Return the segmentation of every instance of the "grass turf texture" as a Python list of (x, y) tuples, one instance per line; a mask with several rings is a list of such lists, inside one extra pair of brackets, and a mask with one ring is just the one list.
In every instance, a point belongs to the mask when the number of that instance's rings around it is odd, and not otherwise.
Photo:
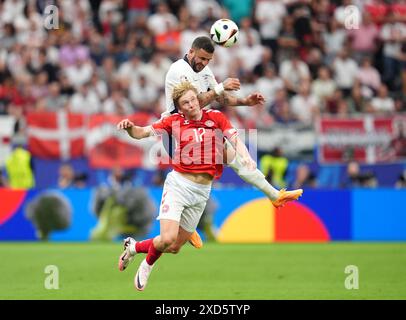
[[(318, 244), (206, 244), (202, 250), (196, 250), (187, 244), (178, 255), (167, 254), (161, 257), (154, 268), (145, 292), (137, 292), (133, 285), (133, 279), (139, 264), (144, 255), (138, 255), (124, 272), (118, 272), (117, 262), (122, 249), (121, 243), (21, 243), (0, 243), (0, 299), (180, 299), (265, 299), (406, 299), (406, 243), (340, 243)], [(344, 284), (347, 275), (344, 271), (347, 265), (356, 265), (359, 269), (359, 290), (346, 290)], [(44, 268), (48, 265), (56, 265), (59, 270), (59, 290), (46, 290), (44, 285), (47, 275)]]

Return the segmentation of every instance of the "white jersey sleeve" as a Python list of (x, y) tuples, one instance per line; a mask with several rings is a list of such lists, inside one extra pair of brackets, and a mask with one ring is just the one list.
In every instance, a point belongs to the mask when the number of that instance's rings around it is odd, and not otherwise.
[(168, 115), (175, 110), (175, 108), (172, 97), (173, 88), (181, 82), (188, 80), (188, 73), (187, 67), (191, 68), (182, 58), (172, 64), (169, 69), (166, 75), (165, 80), (165, 98), (166, 112), (161, 116)]
[(209, 82), (209, 88), (212, 90), (214, 90), (214, 87), (219, 84), (218, 83), (217, 80), (216, 80), (214, 75), (210, 68), (207, 65), (205, 69)]

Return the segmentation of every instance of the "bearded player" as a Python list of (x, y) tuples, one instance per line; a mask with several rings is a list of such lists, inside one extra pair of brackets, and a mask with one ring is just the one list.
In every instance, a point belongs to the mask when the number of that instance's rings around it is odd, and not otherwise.
[[(117, 129), (124, 129), (132, 138), (139, 139), (161, 134), (169, 134), (178, 142), (172, 162), (173, 171), (168, 174), (164, 185), (158, 220), (160, 220), (160, 234), (154, 238), (136, 242), (133, 238), (124, 239), (124, 250), (119, 259), (119, 270), (123, 271), (133, 259), (136, 254), (145, 253), (146, 257), (141, 263), (134, 279), (135, 287), (140, 291), (144, 290), (154, 265), (163, 253), (178, 253), (181, 248), (190, 238), (195, 231), (209, 197), (213, 180), (217, 173), (219, 163), (224, 160), (216, 158), (223, 153), (223, 139), (227, 139), (237, 152), (239, 161), (251, 170), (256, 167), (251, 158), (243, 142), (238, 138), (237, 133), (223, 113), (215, 110), (201, 110), (196, 89), (190, 82), (183, 82), (174, 88), (172, 95), (175, 106), (179, 111), (147, 127), (141, 127), (137, 126), (127, 119), (123, 120), (117, 125)], [(300, 188), (297, 192), (296, 200), (303, 192)]]

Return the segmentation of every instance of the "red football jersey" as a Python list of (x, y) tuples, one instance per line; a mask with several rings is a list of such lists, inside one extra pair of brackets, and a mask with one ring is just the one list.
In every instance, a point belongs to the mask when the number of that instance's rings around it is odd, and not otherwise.
[(176, 149), (172, 160), (172, 164), (175, 171), (191, 173), (207, 173), (216, 177), (220, 177), (223, 166), (223, 153), (224, 137), (229, 139), (237, 135), (237, 131), (231, 124), (224, 114), (217, 110), (208, 109), (210, 110), (202, 110), (202, 118), (199, 120), (187, 120), (183, 114), (175, 113), (151, 125), (155, 135), (167, 134), (172, 135), (176, 142)]

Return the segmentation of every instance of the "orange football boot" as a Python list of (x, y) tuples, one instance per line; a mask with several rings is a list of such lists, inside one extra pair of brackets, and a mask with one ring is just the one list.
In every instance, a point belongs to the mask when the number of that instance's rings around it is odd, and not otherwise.
[(279, 195), (279, 197), (275, 200), (272, 201), (272, 204), (277, 208), (284, 206), (287, 202), (295, 200), (299, 200), (298, 199), (303, 193), (303, 189), (299, 189), (288, 191), (285, 189), (281, 189)]
[(193, 245), (196, 249), (199, 249), (203, 247), (203, 242), (199, 234), (198, 234), (196, 230), (191, 236), (189, 239), (189, 243)]

